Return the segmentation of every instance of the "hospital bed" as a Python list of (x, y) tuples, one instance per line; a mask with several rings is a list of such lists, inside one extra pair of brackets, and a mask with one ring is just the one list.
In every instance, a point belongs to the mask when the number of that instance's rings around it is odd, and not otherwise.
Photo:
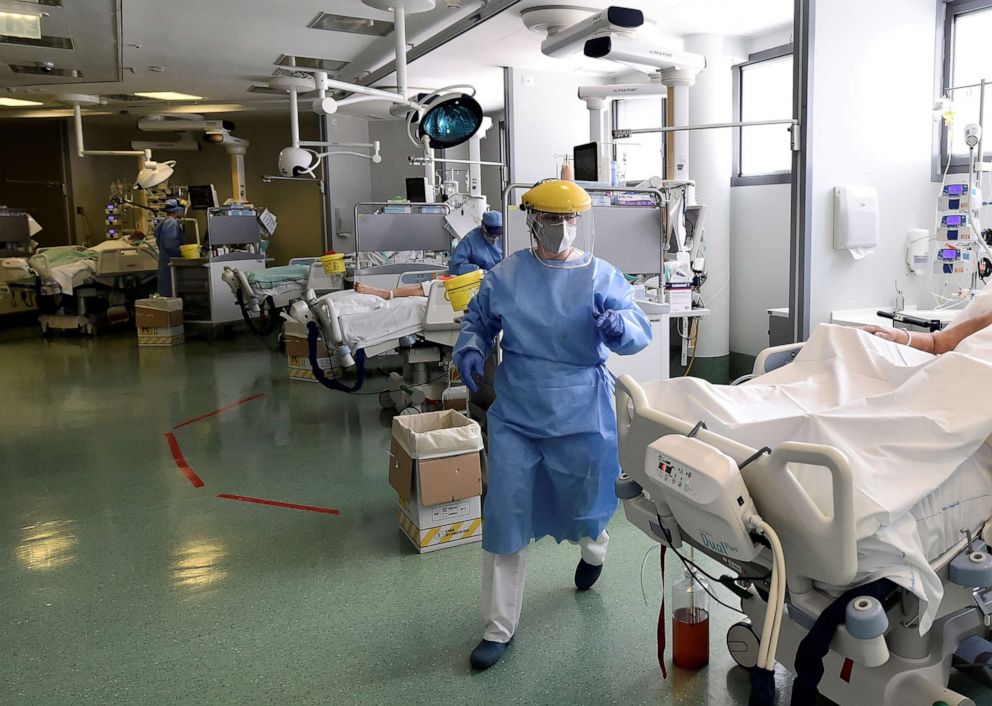
[[(701, 421), (670, 416), (656, 401), (665, 382), (641, 385), (624, 375), (616, 385), (620, 463), (624, 472), (616, 485), (627, 519), (653, 540), (684, 558), (690, 547), (724, 565), (737, 577), (733, 587), (748, 619), (731, 627), (726, 643), (738, 665), (755, 668), (762, 645), (776, 649), (771, 660), (808, 677), (810, 662), (817, 663), (816, 637), (821, 638), (823, 673), (818, 692), (841, 705), (899, 706), (913, 704), (973, 705), (972, 700), (947, 688), (952, 662), (965, 667), (959, 653), (985, 653), (992, 614), (992, 562), (986, 542), (992, 540), (986, 524), (992, 511), (988, 490), (992, 451), (986, 442), (939, 487), (913, 509), (912, 519), (899, 525), (907, 542), (925, 535), (929, 566), (944, 588), (938, 607), (925, 611), (917, 593), (882, 575), (864, 575), (873, 552), (887, 549), (875, 538), (859, 538), (854, 470), (848, 454), (833, 446), (789, 441), (761, 450), (706, 429)], [(783, 346), (763, 352), (755, 364), (755, 381), (795, 359), (799, 346)], [(829, 497), (827, 513), (797, 479), (796, 468), (817, 469), (830, 479), (822, 481)], [(834, 631), (827, 619), (838, 612), (842, 619)], [(787, 593), (781, 590), (776, 575), (786, 577)], [(954, 519), (941, 525), (941, 512)], [(768, 534), (757, 524), (759, 518), (769, 529)]]
[[(460, 319), (446, 298), (444, 289), (439, 282), (429, 288), (428, 296), (401, 297), (388, 300), (372, 295), (343, 290), (318, 297), (311, 289), (304, 299), (293, 304), (287, 317), (307, 330), (311, 351), (311, 367), (316, 377), (327, 387), (353, 393), (361, 388), (367, 360), (379, 355), (398, 353), (402, 358), (403, 374), (390, 373), (388, 388), (380, 396), (380, 403), (387, 408), (423, 410), (426, 405), (441, 401), (450, 385), (450, 356), (460, 328)], [(343, 367), (356, 370), (357, 381), (350, 386), (325, 378), (316, 359), (316, 341), (321, 338), (340, 357)], [(394, 287), (404, 279), (398, 274), (387, 287)], [(415, 276), (409, 269), (405, 274)]]
[(158, 250), (153, 240), (107, 240), (91, 248), (79, 246), (59, 246), (40, 249), (28, 259), (7, 258), (3, 268), (7, 273), (20, 271), (19, 276), (8, 283), (11, 288), (30, 288), (34, 290), (42, 312), (38, 319), (43, 333), (51, 329), (79, 329), (91, 335), (95, 333), (98, 320), (104, 316), (113, 323), (129, 320), (126, 304), (149, 293), (153, 289), (157, 274)]

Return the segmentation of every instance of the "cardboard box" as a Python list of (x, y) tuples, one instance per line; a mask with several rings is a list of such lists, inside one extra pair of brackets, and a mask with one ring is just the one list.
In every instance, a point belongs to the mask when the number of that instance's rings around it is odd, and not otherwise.
[(482, 527), (480, 498), (476, 497), (468, 500), (439, 506), (438, 514), (452, 517), (452, 521), (432, 527), (418, 527), (417, 522), (400, 506), (398, 516), (401, 531), (420, 553), (427, 553), (450, 547), (479, 542), (482, 538)]
[(165, 311), (181, 311), (183, 307), (182, 299), (178, 297), (160, 297), (157, 296), (135, 301), (135, 307), (140, 308), (153, 309)]
[(170, 327), (142, 327), (138, 328), (138, 343), (139, 347), (171, 347), (184, 343), (184, 327), (181, 325)]
[(181, 327), (183, 323), (183, 314), (182, 310), (166, 310), (141, 306), (136, 303), (135, 310), (135, 322), (138, 329), (159, 329), (166, 328)]
[[(288, 374), (291, 379), (310, 382), (318, 382), (313, 373), (308, 357), (288, 356)], [(330, 357), (318, 357), (318, 363), (327, 377), (334, 378), (340, 378), (343, 374), (343, 369), (338, 358), (335, 355)]]
[[(296, 336), (287, 335), (284, 339), (286, 352), (288, 356), (307, 359), (309, 354), (308, 339), (305, 337), (301, 338)], [(319, 358), (325, 358), (330, 356), (330, 355), (323, 341), (318, 339), (317, 346), (317, 353)]]
[(481, 541), (482, 441), (479, 425), (458, 412), (449, 411), (394, 417), (389, 466), (389, 482), (398, 495), (400, 529), (420, 553)]

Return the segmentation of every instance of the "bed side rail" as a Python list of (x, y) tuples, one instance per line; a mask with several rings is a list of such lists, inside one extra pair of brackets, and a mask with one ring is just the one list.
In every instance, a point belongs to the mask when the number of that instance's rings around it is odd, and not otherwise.
[[(741, 472), (762, 516), (780, 535), (785, 552), (790, 591), (799, 593), (810, 590), (812, 580), (838, 586), (850, 585), (857, 572), (857, 558), (853, 476), (846, 456), (834, 447), (788, 441), (748, 465)], [(620, 464), (624, 472), (644, 487), (648, 483), (644, 470), (645, 451), (648, 445), (666, 434), (688, 434), (696, 423), (679, 419), (651, 407), (644, 390), (629, 376), (623, 375), (616, 382), (616, 397)], [(800, 484), (790, 468), (790, 464), (805, 464), (824, 468), (830, 473), (832, 481), (832, 516), (825, 515)], [(717, 448), (740, 464), (755, 454), (755, 449), (708, 430), (700, 430), (696, 438)]]

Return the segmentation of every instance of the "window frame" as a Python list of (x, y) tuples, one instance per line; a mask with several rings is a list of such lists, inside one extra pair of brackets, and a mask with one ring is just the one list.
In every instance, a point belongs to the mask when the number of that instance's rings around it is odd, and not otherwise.
[[(944, 10), (943, 24), (938, 23), (938, 59), (940, 70), (940, 76), (936, 84), (935, 102), (940, 99), (950, 87), (954, 42), (954, 28), (956, 19), (960, 16), (983, 10), (992, 9), (992, 0), (939, 0)], [(933, 181), (941, 182), (946, 168), (948, 174), (965, 173), (968, 167), (968, 157), (953, 157), (948, 154), (948, 131), (944, 126), (942, 121), (938, 121), (939, 140), (935, 140), (937, 147), (934, 157), (934, 168)], [(986, 153), (985, 162), (992, 161), (992, 153)], [(992, 99), (992, 92), (987, 88), (986, 99)], [(951, 163), (948, 169), (948, 159)]]
[[(792, 182), (792, 171), (791, 167), (787, 170), (755, 175), (741, 175), (742, 129), (738, 127), (732, 130), (733, 136), (733, 158), (731, 182), (731, 187), (776, 184), (788, 184)], [(793, 47), (791, 43), (781, 45), (748, 55), (748, 60), (733, 66), (733, 113), (735, 122), (741, 122), (742, 97), (741, 93), (742, 73), (743, 68), (766, 61), (793, 55)]]
[[(613, 129), (623, 129), (619, 124), (619, 104), (625, 101), (632, 101), (661, 100), (663, 104), (661, 113), (662, 117), (662, 127), (668, 127), (668, 95), (659, 95), (650, 97), (634, 98), (618, 98), (610, 101), (610, 123)], [(659, 133), (661, 137), (661, 169), (660, 176), (664, 179), (668, 179), (668, 165), (669, 151), (666, 137), (669, 133)], [(618, 143), (611, 140), (611, 151), (613, 160), (619, 163)], [(626, 185), (630, 185), (632, 180), (628, 180)]]

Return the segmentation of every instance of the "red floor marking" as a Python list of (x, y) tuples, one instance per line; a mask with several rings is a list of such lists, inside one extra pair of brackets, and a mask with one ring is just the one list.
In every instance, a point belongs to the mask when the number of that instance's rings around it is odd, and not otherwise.
[(220, 493), (216, 497), (227, 499), (278, 507), (292, 509), (314, 512), (336, 515), (341, 513), (336, 509), (312, 506), (276, 501), (244, 496), (225, 493)]
[(183, 456), (177, 440), (171, 432), (166, 432), (165, 436), (176, 464), (179, 469), (189, 480), (194, 487), (204, 487), (204, 481), (191, 469)]
[(236, 402), (217, 409), (208, 413), (182, 422), (174, 426), (174, 431), (178, 429), (218, 414), (222, 412), (235, 407), (260, 398), (266, 396), (266, 393), (259, 393)]

